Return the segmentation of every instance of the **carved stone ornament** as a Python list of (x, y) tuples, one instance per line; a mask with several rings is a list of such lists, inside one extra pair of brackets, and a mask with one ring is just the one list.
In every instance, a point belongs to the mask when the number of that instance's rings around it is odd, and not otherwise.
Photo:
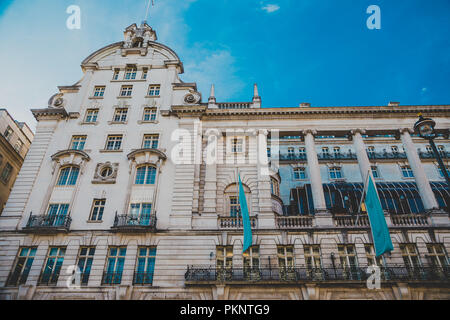
[(108, 162), (104, 163), (99, 163), (97, 164), (94, 176), (92, 183), (97, 184), (112, 184), (116, 183), (117, 176), (118, 172), (119, 163), (113, 163)]
[(63, 108), (65, 103), (65, 101), (63, 98), (63, 94), (59, 93), (60, 94), (56, 94), (51, 97), (48, 102), (48, 107), (51, 108)]
[(200, 102), (201, 98), (201, 97), (200, 93), (196, 92), (191, 92), (184, 96), (184, 102), (187, 104), (196, 104)]

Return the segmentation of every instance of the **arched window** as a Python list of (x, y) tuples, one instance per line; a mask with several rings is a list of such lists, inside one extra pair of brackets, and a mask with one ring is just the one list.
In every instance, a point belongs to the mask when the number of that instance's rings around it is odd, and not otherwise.
[(59, 178), (57, 184), (57, 186), (72, 186), (76, 185), (79, 174), (80, 169), (79, 168), (74, 166), (70, 166), (70, 167), (61, 168)]
[(156, 174), (156, 168), (152, 166), (142, 166), (138, 168), (137, 169), (137, 170), (135, 182), (136, 185), (153, 185), (155, 184)]
[[(224, 192), (225, 208), (225, 215), (231, 217), (241, 217), (241, 214), (238, 193), (238, 184), (231, 184), (226, 188)], [(245, 185), (243, 185), (244, 190), (246, 197), (249, 214), (251, 211), (251, 192), (249, 188)]]

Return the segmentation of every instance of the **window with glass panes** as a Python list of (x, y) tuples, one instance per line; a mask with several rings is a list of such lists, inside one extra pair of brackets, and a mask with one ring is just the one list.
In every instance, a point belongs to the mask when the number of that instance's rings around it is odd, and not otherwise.
[(148, 72), (148, 68), (143, 68), (142, 75), (142, 79), (145, 80), (147, 79)]
[(367, 152), (369, 157), (374, 155), (375, 153), (375, 148), (374, 146), (370, 146), (367, 148)]
[(135, 185), (151, 185), (155, 184), (156, 176), (156, 168), (152, 166), (142, 166), (137, 168), (136, 173)]
[(304, 254), (306, 266), (308, 270), (317, 269), (321, 268), (321, 258), (320, 245), (305, 245), (304, 248)]
[(243, 263), (244, 269), (259, 268), (260, 259), (259, 250), (259, 246), (251, 246), (247, 251), (243, 253)]
[(434, 267), (442, 268), (446, 268), (449, 267), (449, 261), (445, 248), (443, 244), (427, 244), (427, 250), (428, 252), (427, 257), (429, 260), (430, 264)]
[(376, 257), (374, 246), (370, 244), (365, 244), (365, 249), (366, 257), (368, 262), (368, 266), (377, 266), (381, 267), (384, 265), (381, 255), (380, 257)]
[(103, 97), (105, 92), (106, 87), (104, 86), (96, 86), (94, 89), (94, 97)]
[(114, 72), (113, 76), (113, 80), (118, 80), (120, 71), (120, 69), (115, 69)]
[[(438, 170), (441, 177), (444, 177), (444, 174), (441, 168), (439, 167), (438, 166)], [(450, 170), (447, 166), (446, 169), (447, 173), (450, 177)]]
[(130, 66), (126, 68), (125, 75), (125, 80), (132, 80), (136, 79), (137, 67), (133, 66)]
[(442, 145), (438, 145), (440, 146), (437, 146), (438, 151), (441, 155), (442, 156), (446, 156), (446, 151), (444, 146)]
[(267, 148), (267, 157), (270, 158), (271, 158), (271, 148)]
[(279, 184), (277, 180), (273, 178), (271, 178), (271, 193), (274, 195), (279, 196)]
[(306, 149), (302, 147), (300, 148), (299, 149), (299, 153), (301, 157), (306, 157)]
[(102, 219), (105, 207), (106, 201), (106, 199), (94, 199), (92, 207), (90, 221), (102, 221)]
[(112, 135), (107, 137), (106, 150), (115, 151), (121, 150), (121, 146), (123, 137), (122, 135)]
[(231, 152), (234, 153), (238, 153), (243, 152), (243, 139), (238, 139), (236, 138), (231, 140)]
[(413, 178), (414, 176), (414, 174), (411, 168), (412, 167), (406, 166), (402, 166), (401, 169), (402, 174), (404, 178)]
[(341, 266), (345, 268), (345, 269), (349, 269), (356, 268), (358, 264), (357, 259), (356, 250), (354, 245), (339, 245), (338, 248), (339, 257)]
[(227, 268), (232, 268), (233, 260), (233, 246), (217, 246), (216, 249), (216, 266), (218, 269)]
[(9, 180), (11, 176), (13, 168), (9, 163), (6, 163), (5, 167), (3, 169), (0, 179), (5, 183), (7, 183)]
[(126, 122), (128, 113), (128, 108), (116, 108), (115, 111), (113, 119), (113, 122)]
[(399, 148), (396, 146), (392, 146), (391, 149), (392, 153), (397, 154), (399, 152)]
[(85, 122), (88, 123), (96, 123), (97, 121), (99, 110), (97, 109), (89, 109), (86, 111), (86, 115)]
[(37, 249), (37, 247), (23, 247), (19, 249), (17, 257), (12, 271), (8, 279), (7, 284), (9, 286), (17, 286), (25, 284), (32, 266)]
[(329, 153), (329, 148), (328, 147), (324, 147), (322, 148), (322, 152), (324, 155), (328, 155)]
[(237, 217), (241, 217), (240, 206), (238, 199), (239, 198), (235, 196), (231, 196), (229, 200), (230, 202), (230, 217), (237, 218)]
[(329, 174), (331, 179), (341, 179), (342, 177), (342, 171), (341, 167), (333, 167), (329, 168)]
[(70, 167), (61, 168), (59, 178), (57, 184), (57, 186), (74, 186), (76, 185), (79, 174), (80, 169), (79, 168), (74, 166), (70, 166)]
[(405, 264), (406, 267), (411, 268), (416, 268), (421, 267), (421, 263), (417, 249), (417, 248), (416, 244), (401, 244), (400, 247), (402, 254), (403, 260)]
[(431, 146), (429, 145), (427, 145), (426, 148), (427, 153), (432, 154), (433, 152), (433, 150)]
[(159, 141), (159, 135), (157, 134), (154, 134), (150, 135), (144, 135), (143, 142), (143, 146), (141, 146), (145, 149), (158, 149)]
[(49, 207), (48, 212), (47, 223), (51, 226), (60, 226), (65, 225), (67, 213), (68, 215), (69, 204), (50, 204)]
[(149, 88), (148, 92), (148, 96), (159, 96), (160, 94), (160, 85), (150, 85)]
[(43, 271), (42, 270), (41, 276), (39, 281), (39, 285), (55, 285), (57, 284), (61, 269), (64, 259), (66, 248), (64, 247), (50, 247)]
[(293, 158), (295, 153), (294, 148), (290, 147), (288, 149), (288, 156), (291, 158)]
[(155, 267), (156, 256), (157, 248), (155, 247), (138, 247), (138, 254), (135, 275), (134, 280), (134, 284), (145, 284), (150, 285), (153, 283), (153, 279)]
[(341, 150), (340, 147), (335, 147), (334, 146), (333, 151), (335, 155), (340, 155)]
[(8, 126), (4, 133), (4, 137), (8, 140), (10, 140), (11, 136), (12, 138), (13, 133), (13, 129), (9, 126)]
[(130, 217), (135, 220), (130, 220), (130, 224), (134, 224), (144, 226), (149, 226), (151, 221), (152, 205), (151, 203), (134, 203), (130, 204)]
[(23, 146), (23, 142), (19, 139), (18, 139), (14, 147), (14, 148), (19, 154), (21, 151)]
[(294, 171), (294, 179), (297, 180), (302, 180), (306, 179), (306, 172), (305, 168), (295, 168)]
[(157, 115), (157, 108), (145, 108), (144, 111), (143, 121), (156, 121)]
[(378, 178), (380, 177), (379, 173), (378, 168), (377, 166), (371, 166), (372, 173), (374, 178)]
[(120, 96), (124, 97), (127, 96), (131, 96), (132, 94), (132, 92), (133, 86), (123, 86), (121, 87)]
[(103, 284), (110, 284), (108, 285), (116, 284), (120, 284), (121, 282), (124, 264), (126, 256), (126, 252), (127, 248), (125, 247), (119, 247), (113, 246), (115, 247), (109, 247), (108, 252), (106, 263), (106, 270), (103, 279)]
[(81, 279), (81, 284), (83, 285), (87, 285), (88, 283), (92, 265), (95, 254), (95, 247), (80, 247), (77, 265), (81, 274), (80, 273)]
[(87, 138), (87, 136), (73, 136), (71, 141), (70, 148), (70, 149), (75, 150), (84, 150), (85, 145)]
[(278, 262), (279, 268), (283, 268), (284, 269), (289, 268), (293, 268), (295, 267), (294, 256), (294, 246), (278, 246), (277, 250)]

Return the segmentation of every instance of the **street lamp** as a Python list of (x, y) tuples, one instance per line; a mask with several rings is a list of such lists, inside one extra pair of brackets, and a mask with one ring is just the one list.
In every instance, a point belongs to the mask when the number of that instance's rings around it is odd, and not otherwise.
[(422, 114), (419, 114), (419, 119), (414, 126), (414, 130), (419, 133), (420, 136), (425, 139), (428, 140), (433, 150), (433, 152), (439, 164), (439, 166), (446, 180), (448, 187), (450, 187), (450, 179), (446, 168), (438, 151), (434, 142), (434, 140), (436, 137), (435, 127), (436, 125), (435, 121), (429, 118), (424, 118)]

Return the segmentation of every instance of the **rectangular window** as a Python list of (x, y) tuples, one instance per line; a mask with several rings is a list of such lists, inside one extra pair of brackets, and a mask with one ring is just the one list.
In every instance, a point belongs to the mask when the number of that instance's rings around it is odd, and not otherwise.
[(7, 183), (12, 175), (13, 167), (8, 163), (7, 162), (3, 170), (0, 179), (3, 181), (1, 182)]
[(70, 148), (72, 150), (84, 150), (85, 145), (87, 138), (87, 136), (73, 136), (71, 141)]
[(115, 111), (113, 119), (113, 122), (118, 122), (122, 123), (126, 122), (128, 113), (128, 108), (116, 108)]
[(429, 145), (427, 145), (426, 148), (427, 153), (432, 154), (433, 152), (433, 150), (431, 146)]
[(102, 219), (105, 207), (106, 201), (106, 199), (94, 199), (92, 207), (90, 221), (102, 221)]
[(46, 223), (48, 226), (59, 227), (57, 226), (62, 226), (65, 224), (67, 215), (68, 214), (69, 204), (50, 204), (49, 207), (47, 214), (47, 218)]
[(340, 147), (334, 147), (333, 151), (335, 155), (340, 155), (341, 151)]
[(294, 246), (278, 246), (277, 251), (278, 260), (278, 264), (279, 268), (286, 269), (290, 269), (295, 267), (294, 258)]
[(133, 66), (130, 66), (126, 68), (125, 75), (125, 80), (134, 80), (136, 79), (137, 67)]
[(160, 96), (160, 85), (150, 85), (149, 87), (148, 96)]
[(148, 72), (148, 68), (143, 68), (142, 77), (143, 80), (146, 80), (147, 78)]
[(368, 266), (377, 266), (382, 267), (384, 266), (383, 261), (381, 255), (380, 257), (376, 257), (374, 246), (370, 244), (365, 244), (365, 249), (366, 257), (368, 262)]
[(322, 152), (324, 155), (328, 155), (329, 153), (329, 148), (328, 147), (324, 147), (322, 148)]
[(373, 146), (369, 146), (367, 149), (367, 153), (369, 157), (373, 157), (375, 154), (375, 147)]
[(279, 184), (277, 180), (273, 178), (271, 178), (271, 193), (274, 195), (279, 196)]
[(150, 226), (152, 209), (152, 204), (150, 203), (134, 203), (130, 204), (130, 218), (128, 223), (132, 225), (149, 226)]
[(378, 167), (376, 166), (371, 166), (372, 173), (374, 178), (380, 178), (379, 171), (378, 172)]
[(302, 180), (306, 179), (306, 169), (304, 168), (295, 168), (294, 171), (294, 179), (297, 180)]
[(409, 166), (402, 166), (401, 168), (402, 174), (404, 178), (414, 178), (414, 174), (412, 170)]
[(237, 218), (237, 217), (241, 217), (240, 206), (239, 202), (238, 201), (238, 197), (234, 196), (233, 196), (231, 197), (230, 198), (230, 217)]
[(338, 245), (338, 249), (340, 264), (342, 267), (345, 275), (347, 279), (360, 279), (361, 276), (358, 270), (358, 264), (356, 252), (356, 249), (354, 245)]
[(80, 170), (78, 167), (70, 166), (72, 167), (67, 167), (60, 170), (60, 175), (57, 184), (57, 186), (75, 186), (79, 175)]
[(156, 256), (157, 248), (155, 247), (139, 247), (134, 281), (134, 284), (147, 285), (152, 285), (155, 267)]
[(13, 129), (9, 126), (8, 126), (4, 133), (4, 137), (9, 141), (11, 138), (13, 134)]
[(152, 121), (156, 121), (157, 115), (157, 108), (145, 108), (144, 111), (143, 121), (147, 121), (148, 122)]
[(427, 244), (427, 247), (428, 253), (427, 257), (431, 266), (442, 269), (450, 267), (449, 266), (449, 262), (447, 254), (445, 248), (443, 244)]
[(304, 253), (306, 266), (308, 270), (320, 269), (321, 267), (321, 258), (320, 245), (305, 245), (304, 248)]
[(108, 251), (106, 270), (103, 279), (103, 284), (109, 285), (120, 284), (121, 282), (123, 270), (126, 254), (126, 247), (110, 247)]
[(417, 248), (416, 244), (401, 244), (400, 247), (402, 254), (403, 260), (405, 264), (405, 265), (408, 269), (412, 269), (421, 267), (421, 263), (417, 249)]
[(251, 246), (247, 251), (243, 253), (243, 263), (244, 269), (259, 269), (260, 258), (259, 253), (259, 246)]
[[(438, 166), (438, 170), (441, 177), (444, 177), (444, 174), (441, 168), (439, 167)], [(447, 173), (450, 177), (450, 170), (447, 166), (446, 169)]]
[(392, 145), (391, 150), (393, 154), (398, 154), (399, 152), (399, 150), (397, 146), (393, 146)]
[(153, 166), (148, 165), (150, 166), (142, 166), (136, 169), (136, 175), (135, 184), (138, 185), (153, 185), (155, 184), (156, 176), (156, 168)]
[(270, 158), (271, 158), (271, 148), (267, 148), (267, 157)]
[(142, 148), (143, 147), (145, 149), (158, 149), (159, 140), (159, 136), (158, 134), (155, 134), (151, 135), (144, 135), (143, 144)]
[(115, 69), (114, 72), (113, 76), (113, 80), (118, 80), (120, 71), (120, 69)]
[(126, 85), (121, 87), (120, 96), (124, 97), (128, 97), (132, 95), (132, 92), (133, 86), (130, 86)]
[(19, 249), (13, 269), (9, 277), (7, 282), (7, 286), (17, 286), (25, 284), (32, 266), (37, 249), (37, 247), (23, 247)]
[(112, 151), (116, 151), (121, 150), (122, 141), (123, 137), (122, 135), (111, 135), (113, 136), (108, 136), (106, 146), (106, 150)]
[(94, 89), (94, 97), (103, 97), (105, 92), (106, 87), (104, 86), (96, 86)]
[(14, 149), (19, 153), (20, 153), (23, 147), (23, 143), (19, 138), (14, 147)]
[(39, 281), (39, 285), (56, 285), (58, 280), (61, 269), (64, 259), (66, 248), (64, 247), (50, 247), (46, 262)]
[(294, 148), (290, 147), (288, 149), (288, 157), (290, 158), (294, 158), (295, 153)]
[(97, 121), (99, 110), (100, 109), (88, 109), (86, 112), (85, 122), (88, 123), (96, 123)]
[(233, 264), (233, 246), (217, 246), (216, 249), (216, 267), (219, 269), (226, 268), (231, 269)]
[(330, 179), (342, 179), (343, 175), (342, 174), (342, 169), (339, 167), (333, 167), (329, 169)]
[(243, 152), (243, 139), (239, 139), (235, 138), (236, 139), (232, 139), (231, 144), (231, 152), (234, 153), (239, 153)]
[(80, 247), (80, 251), (79, 252), (77, 265), (80, 271), (81, 275), (81, 284), (83, 285), (87, 285), (88, 283), (92, 265), (95, 253), (95, 247)]

